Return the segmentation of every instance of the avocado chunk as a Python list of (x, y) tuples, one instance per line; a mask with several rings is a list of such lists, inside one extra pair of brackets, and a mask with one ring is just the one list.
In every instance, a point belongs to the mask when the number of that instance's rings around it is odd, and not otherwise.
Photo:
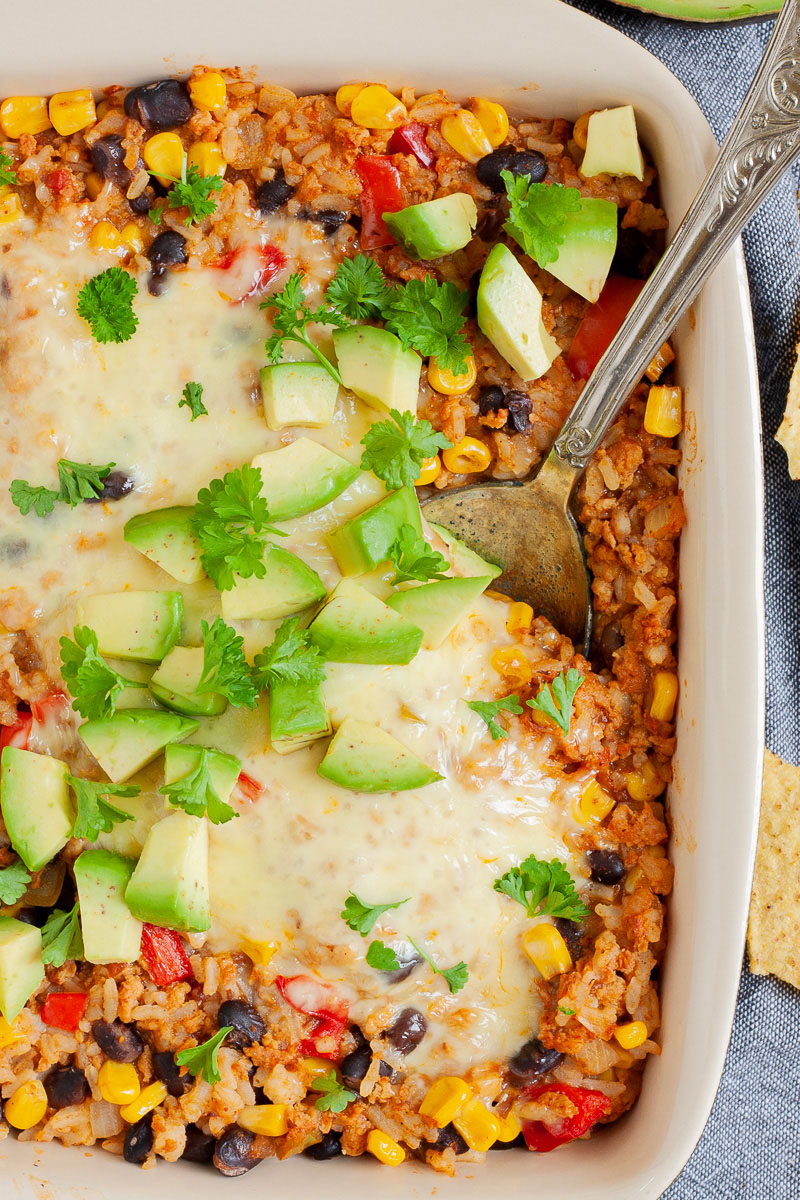
[(457, 192), (426, 202), (410, 206), (397, 212), (384, 214), (384, 222), (397, 241), (409, 256), (424, 260), (432, 260), (452, 253), (466, 246), (472, 238), (477, 221), (477, 209), (474, 199), (464, 192)]
[(198, 582), (204, 578), (206, 574), (201, 562), (201, 547), (192, 527), (193, 506), (173, 506), (155, 510), (133, 516), (125, 525), (123, 531), (124, 540), (178, 581), (186, 584)]
[(154, 709), (131, 709), (116, 712), (112, 717), (85, 722), (80, 728), (80, 734), (87, 747), (113, 782), (123, 782), (154, 760), (166, 745), (183, 740), (199, 728), (198, 722), (177, 714)]
[[(208, 769), (215, 792), (224, 803), (228, 802), (239, 778), (242, 764), (235, 756), (211, 748), (206, 748)], [(170, 784), (187, 776), (197, 768), (204, 747), (184, 744), (171, 744), (165, 749), (165, 784)]]
[(395, 593), (387, 603), (390, 607), (422, 628), (424, 634), (422, 645), (423, 649), (436, 649), (444, 642), (462, 618), (467, 614), (474, 602), (492, 582), (492, 576), (476, 576), (469, 578), (450, 578), (425, 584)]
[(547, 271), (591, 303), (596, 303), (609, 273), (617, 244), (617, 207), (612, 201), (582, 197), (580, 211), (566, 215), (563, 227), (564, 240), (558, 249), (557, 258), (546, 266)]
[(422, 536), (422, 528), (419, 504), (414, 487), (407, 487), (392, 493), (376, 504), (330, 533), (327, 538), (328, 545), (343, 575), (347, 576), (364, 574), (388, 559), (389, 551), (403, 524), (410, 524), (418, 535)]
[(95, 849), (84, 851), (74, 863), (85, 960), (97, 964), (136, 962), (139, 958), (142, 929), (141, 922), (132, 915), (125, 901), (125, 891), (136, 865), (133, 860), (107, 850)]
[(320, 776), (351, 791), (375, 793), (390, 792), (420, 788), (443, 778), (393, 737), (379, 727), (347, 716), (341, 724), (317, 770)]
[(477, 313), (479, 328), (524, 382), (542, 377), (562, 350), (546, 330), (542, 318), (542, 297), (533, 282), (507, 246), (498, 242), (489, 254), (481, 274), (477, 296)]
[(261, 579), (254, 576), (245, 579), (238, 576), (233, 588), (221, 594), (221, 615), (226, 621), (248, 619), (279, 619), (300, 612), (323, 599), (327, 591), (319, 575), (298, 556), (269, 542), (262, 560), (267, 571)]
[(640, 181), (644, 179), (644, 161), (638, 137), (635, 114), (631, 104), (595, 112), (589, 117), (586, 149), (580, 172), (585, 178), (606, 174), (616, 177), (634, 177)]
[(154, 697), (170, 709), (191, 716), (213, 716), (221, 714), (227, 707), (227, 701), (225, 697), (213, 692), (204, 692), (198, 695), (197, 688), (203, 675), (204, 651), (202, 647), (184, 647), (176, 646), (168, 653), (151, 678), (149, 688)]
[(387, 414), (392, 408), (416, 415), (422, 362), (420, 356), (412, 349), (404, 349), (399, 339), (388, 330), (367, 326), (355, 326), (334, 331), (333, 341), (343, 385), (371, 407)]
[(312, 643), (316, 645), (326, 661), (368, 664), (406, 664), (414, 658), (420, 647), (423, 635), (422, 630), (391, 609), (388, 605), (351, 579), (345, 578), (339, 582), (326, 603), (309, 626)]
[(305, 747), (331, 733), (331, 723), (321, 684), (312, 685), (281, 681), (271, 685), (269, 694), (270, 734), (272, 747), (278, 754), (287, 754)]
[(261, 471), (263, 482), (261, 494), (267, 500), (271, 521), (281, 521), (292, 519), (323, 507), (334, 499), (358, 477), (360, 470), (339, 455), (309, 438), (301, 437), (283, 448), (256, 456), (251, 465)]
[(183, 615), (183, 598), (180, 592), (164, 591), (130, 591), (101, 595), (92, 595), (79, 602), (77, 612), (78, 624), (89, 626), (97, 634), (99, 653), (115, 658), (148, 662), (159, 662), (176, 642), (180, 634)]
[(0, 917), (0, 1013), (9, 1024), (18, 1016), (44, 979), (44, 968), (42, 960), (42, 941), (40, 929), (11, 917)]
[(332, 422), (338, 391), (338, 383), (324, 367), (315, 363), (299, 362), (274, 364), (265, 367), (260, 370), (261, 388), (266, 424), (274, 432), (290, 426), (324, 427)]
[(125, 899), (131, 913), (141, 921), (185, 932), (201, 932), (210, 928), (208, 851), (208, 828), (206, 820), (178, 810), (157, 823), (150, 829), (141, 855), (126, 890)]
[(57, 854), (70, 838), (75, 820), (75, 815), (67, 782), (68, 766), (59, 759), (7, 745), (3, 750), (0, 771), (0, 806), (11, 844), (30, 872), (40, 871)]
[(485, 560), (467, 546), (450, 531), (441, 525), (431, 522), (430, 526), (442, 539), (445, 543), (447, 548), (447, 556), (456, 575), (463, 577), (469, 577), (487, 575), (493, 580), (502, 574), (502, 568)]

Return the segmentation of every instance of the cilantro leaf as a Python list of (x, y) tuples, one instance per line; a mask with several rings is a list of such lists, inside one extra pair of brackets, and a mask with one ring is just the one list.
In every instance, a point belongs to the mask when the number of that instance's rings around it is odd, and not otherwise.
[(405, 349), (412, 348), (421, 355), (435, 357), (440, 368), (462, 375), (467, 369), (467, 357), (472, 351), (462, 332), (465, 321), (465, 308), (470, 294), (450, 282), (440, 284), (430, 275), (423, 280), (413, 279), (393, 289), (383, 306), (382, 313), (386, 328), (397, 336)]
[(76, 626), (73, 630), (74, 642), (65, 636), (60, 639), (62, 675), (73, 697), (73, 708), (89, 719), (97, 719), (114, 715), (118, 694), (127, 686), (146, 688), (146, 683), (128, 679), (114, 670), (99, 653), (97, 634), (88, 626)]
[(18, 860), (0, 871), (0, 903), (7, 905), (13, 905), (24, 895), (31, 881), (31, 877), (21, 859)]
[(532, 855), (494, 881), (494, 890), (509, 897), (522, 905), (529, 917), (547, 915), (579, 922), (589, 915), (589, 910), (582, 902), (577, 893), (573, 879), (562, 862), (556, 858), (547, 863)]
[(319, 349), (307, 334), (307, 326), (312, 323), (323, 323), (343, 328), (351, 324), (347, 317), (324, 305), (313, 311), (306, 299), (302, 286), (304, 275), (300, 272), (294, 272), (287, 280), (283, 288), (272, 294), (259, 306), (263, 309), (273, 309), (271, 319), (274, 331), (264, 346), (270, 363), (277, 363), (281, 359), (285, 342), (294, 342), (307, 348), (340, 386), (342, 381), (339, 370)]
[(133, 310), (132, 301), (138, 290), (136, 280), (121, 267), (111, 267), (88, 280), (78, 294), (77, 313), (89, 323), (93, 337), (100, 343), (121, 343), (131, 339), (138, 325), (138, 319)]
[(200, 749), (199, 759), (195, 768), (182, 778), (161, 786), (159, 790), (174, 806), (182, 809), (191, 815), (208, 817), (211, 823), (217, 825), (225, 823), (240, 816), (230, 805), (221, 799), (214, 786), (209, 767), (210, 758), (208, 749), (204, 747)]
[(55, 909), (48, 917), (42, 929), (42, 960), (45, 965), (60, 967), (69, 959), (79, 959), (83, 957), (83, 944), (79, 916), (79, 907), (77, 902), (70, 911)]
[(575, 1015), (575, 1010), (571, 1008), (560, 1005), (558, 1005), (558, 1011), (565, 1015), (571, 1016)]
[(555, 678), (550, 685), (545, 684), (535, 698), (531, 698), (526, 701), (527, 706), (540, 711), (552, 718), (565, 734), (569, 734), (574, 699), (576, 692), (586, 679), (576, 669), (571, 668)]
[(379, 918), (384, 912), (398, 908), (409, 901), (410, 897), (403, 900), (404, 901), (375, 905), (368, 905), (359, 899), (356, 894), (351, 892), (348, 896), (340, 916), (351, 929), (364, 937), (368, 935)]
[(428, 964), (433, 972), (445, 978), (451, 993), (456, 993), (464, 987), (468, 979), (468, 969), (466, 964), (462, 961), (450, 968), (438, 968), (431, 958), (422, 947), (409, 937), (408, 940), (414, 948)]
[(131, 797), (140, 794), (139, 786), (114, 784), (109, 782), (98, 782), (67, 775), (67, 781), (76, 796), (77, 816), (72, 832), (72, 837), (96, 840), (100, 832), (110, 832), (115, 824), (135, 820), (131, 814), (111, 804), (106, 797), (113, 796)]
[(179, 180), (169, 176), (160, 177), (170, 179), (173, 185), (167, 194), (167, 202), (170, 209), (186, 207), (188, 212), (185, 224), (189, 226), (213, 214), (217, 206), (216, 201), (209, 198), (211, 193), (223, 189), (223, 178), (216, 174), (209, 176), (202, 176), (195, 164), (187, 165), (187, 157), (184, 153), (182, 161), (181, 176)]
[(205, 620), (201, 621), (204, 654), (202, 675), (196, 690), (198, 694), (212, 693), (224, 696), (235, 707), (255, 708), (257, 703), (257, 691), (250, 668), (243, 651), (243, 637), (235, 632), (221, 617), (217, 617), (210, 627)]
[(342, 1112), (349, 1103), (357, 1099), (356, 1094), (348, 1089), (337, 1080), (335, 1069), (332, 1068), (330, 1072), (311, 1081), (310, 1086), (311, 1090), (323, 1093), (315, 1102), (315, 1108), (321, 1111), (329, 1111), (335, 1113)]
[(370, 943), (366, 955), (366, 963), (374, 969), (381, 971), (394, 971), (399, 969), (400, 964), (395, 952), (391, 947), (387, 947), (382, 940), (375, 940)]
[(198, 1046), (186, 1048), (175, 1055), (175, 1061), (178, 1066), (185, 1066), (192, 1075), (199, 1076), (206, 1082), (213, 1085), (220, 1082), (221, 1076), (218, 1065), (218, 1055), (220, 1047), (228, 1035), (232, 1032), (233, 1026), (227, 1025), (220, 1028), (214, 1036)]
[(9, 490), (13, 504), (18, 508), (22, 515), (26, 515), (33, 509), (37, 517), (45, 517), (53, 511), (55, 504), (59, 499), (59, 493), (43, 486), (32, 486), (26, 480), (16, 479), (11, 482)]
[(344, 259), (339, 265), (325, 292), (325, 302), (344, 316), (358, 322), (379, 318), (390, 292), (380, 267), (371, 257), (358, 253), (353, 259)]
[(178, 407), (185, 406), (191, 410), (191, 418), (192, 423), (198, 417), (204, 415), (208, 415), (208, 411), (202, 401), (203, 388), (203, 384), (193, 381), (189, 381), (185, 386), (182, 393), (182, 397), (178, 403)]
[(13, 159), (2, 151), (0, 151), (0, 185), (14, 185), (18, 184), (18, 179), (16, 173), (12, 170), (7, 169), (12, 165)]
[(273, 642), (256, 655), (254, 661), (253, 676), (256, 688), (262, 690), (277, 682), (316, 684), (322, 682), (326, 676), (319, 648), (311, 643), (311, 635), (307, 629), (299, 629), (299, 618), (295, 616), (285, 619), (277, 629)]
[(104, 481), (116, 464), (112, 462), (102, 466), (80, 463), (60, 458), (57, 464), (59, 487), (58, 499), (74, 508), (85, 500), (96, 500), (102, 492)]
[(420, 473), (424, 459), (431, 457), (440, 449), (448, 449), (452, 444), (443, 434), (436, 431), (426, 419), (415, 419), (411, 413), (390, 409), (391, 420), (375, 422), (360, 441), (365, 446), (360, 465), (363, 470), (370, 470), (385, 483), (388, 490), (395, 490), (407, 486), (413, 486)]
[(230, 471), (221, 479), (215, 479), (198, 493), (191, 524), (201, 545), (201, 559), (204, 569), (220, 591), (231, 589), (235, 583), (234, 576), (263, 578), (266, 572), (263, 557), (267, 544), (267, 534), (286, 536), (270, 524), (267, 500), (260, 495), (263, 484), (260, 469), (246, 465)]
[(164, 210), (164, 206), (156, 206), (148, 209), (148, 217), (154, 225), (160, 225), (162, 220)]
[(524, 710), (519, 701), (519, 694), (511, 694), (495, 701), (488, 702), (482, 701), (467, 701), (468, 707), (477, 713), (486, 723), (493, 740), (508, 738), (508, 732), (500, 725), (496, 719), (502, 709), (519, 716)]
[(393, 584), (412, 581), (425, 582), (431, 580), (443, 580), (450, 565), (446, 558), (431, 548), (422, 536), (418, 535), (413, 526), (405, 524), (400, 527), (398, 534), (389, 551), (389, 556), (397, 571), (392, 580)]
[(581, 194), (579, 189), (556, 184), (534, 183), (526, 175), (513, 175), (508, 171), (502, 171), (501, 175), (505, 185), (509, 203), (509, 218), (502, 228), (542, 267), (556, 260), (565, 237), (565, 227), (571, 214), (579, 212), (581, 207)]

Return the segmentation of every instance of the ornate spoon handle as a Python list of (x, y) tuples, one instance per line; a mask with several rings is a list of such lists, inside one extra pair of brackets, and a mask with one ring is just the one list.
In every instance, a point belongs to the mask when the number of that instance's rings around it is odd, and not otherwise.
[(800, 154), (800, 0), (786, 0), (755, 78), (723, 144), (720, 154), (666, 251), (620, 329), (599, 362), (555, 442), (553, 455), (580, 471), (585, 467), (624, 401), (709, 276), (783, 172)]

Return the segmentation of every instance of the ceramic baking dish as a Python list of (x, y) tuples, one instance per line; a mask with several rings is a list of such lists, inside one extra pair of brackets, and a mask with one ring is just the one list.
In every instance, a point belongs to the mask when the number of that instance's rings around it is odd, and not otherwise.
[[(234, 1187), (241, 1200), (268, 1194), (309, 1199), (323, 1183), (330, 1200), (432, 1196), (469, 1200), (549, 1194), (564, 1200), (624, 1200), (658, 1196), (685, 1163), (703, 1128), (720, 1078), (739, 978), (756, 830), (763, 735), (762, 490), (758, 392), (746, 275), (740, 249), (728, 255), (676, 339), (688, 412), (681, 479), (689, 518), (681, 553), (680, 624), (680, 707), (675, 781), (670, 790), (676, 884), (669, 908), (669, 944), (663, 979), (663, 1057), (649, 1061), (641, 1098), (630, 1115), (592, 1138), (545, 1156), (490, 1153), (485, 1167), (461, 1166), (455, 1181), (410, 1164), (394, 1170), (365, 1159), (323, 1165), (303, 1159), (265, 1164), (232, 1185), (210, 1169), (161, 1163), (153, 1175), (102, 1152), (4, 1140), (0, 1145), (0, 1195), (28, 1200), (154, 1200), (190, 1188), (195, 1200), (213, 1200)], [(88, 0), (41, 0), (7, 13), (0, 58), (3, 95), (146, 81), (172, 73), (188, 73), (194, 64), (236, 65), (298, 90), (329, 90), (345, 80), (365, 78), (416, 85), (420, 92), (444, 85), (457, 97), (488, 94), (519, 114), (576, 116), (588, 109), (632, 101), (643, 138), (659, 166), (664, 204), (675, 228), (715, 152), (714, 138), (695, 102), (671, 74), (633, 41), (556, 0), (504, 0), (499, 6), (464, 0), (456, 7), (445, 0), (375, 0), (360, 10), (322, 0), (281, 4), (234, 0), (140, 0), (123, 14)]]

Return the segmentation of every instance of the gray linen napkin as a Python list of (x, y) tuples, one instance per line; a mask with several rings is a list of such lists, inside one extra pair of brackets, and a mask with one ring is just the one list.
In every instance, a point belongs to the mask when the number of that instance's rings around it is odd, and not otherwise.
[[(767, 746), (785, 759), (800, 765), (800, 483), (789, 480), (784, 450), (773, 441), (783, 410), (800, 329), (800, 231), (797, 206), (800, 171), (796, 167), (755, 217), (743, 236), (751, 289), (761, 388), (766, 480)], [(778, 981), (749, 975), (745, 962), (733, 1032), (721, 1086), (706, 1130), (688, 1165), (662, 1200), (798, 1200), (800, 1196), (800, 1056), (799, 1052), (800, 993)], [(753, 75), (772, 28), (769, 20), (750, 24), (703, 26), (664, 20), (613, 6), (600, 0), (566, 0), (628, 34), (660, 58), (685, 84), (705, 113), (718, 139), (725, 133)], [(696, 1020), (714, 1022), (714, 1013), (697, 1013)]]

